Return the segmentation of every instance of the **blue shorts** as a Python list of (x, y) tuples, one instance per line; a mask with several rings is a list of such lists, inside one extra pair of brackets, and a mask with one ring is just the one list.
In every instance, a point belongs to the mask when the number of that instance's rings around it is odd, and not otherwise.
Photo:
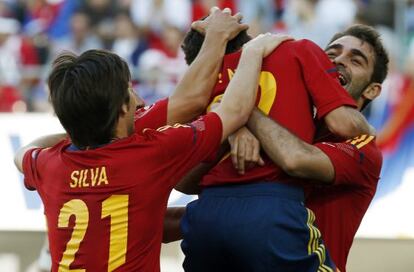
[(205, 189), (198, 200), (189, 203), (181, 224), (183, 235), (181, 247), (185, 255), (183, 266), (185, 271), (203, 272), (236, 271), (253, 271), (314, 272), (318, 271), (329, 272), (336, 270), (322, 242), (320, 232), (313, 224), (315, 217), (312, 212), (303, 205), (304, 196), (302, 188), (273, 182), (259, 183), (213, 187)]

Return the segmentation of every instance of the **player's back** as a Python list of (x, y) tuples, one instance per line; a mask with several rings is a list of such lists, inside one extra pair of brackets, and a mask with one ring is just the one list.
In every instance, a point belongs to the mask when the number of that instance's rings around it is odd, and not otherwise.
[[(37, 188), (43, 200), (47, 218), (53, 264), (52, 271), (57, 271), (58, 266), (83, 269), (87, 271), (112, 271), (121, 266), (118, 271), (155, 271), (159, 263), (159, 251), (161, 240), (163, 216), (171, 186), (160, 186), (159, 167), (156, 166), (156, 158), (160, 156), (160, 150), (147, 143), (143, 144), (137, 143), (130, 137), (104, 147), (86, 151), (67, 150), (69, 144), (63, 142), (54, 148), (40, 152), (38, 160), (37, 172), (42, 173), (41, 182)], [(141, 145), (138, 153), (136, 149), (137, 145)]]
[[(314, 105), (318, 111), (318, 117), (322, 117), (331, 110), (344, 104), (337, 93), (342, 93), (346, 96), (345, 90), (340, 86), (335, 68), (324, 52), (315, 44), (307, 40), (285, 42), (281, 45), (263, 61), (257, 103), (259, 109), (303, 140), (309, 143), (313, 140), (315, 129), (313, 120)], [(230, 156), (223, 160), (204, 177), (202, 184), (205, 186), (229, 183), (249, 182), (257, 180), (280, 180), (284, 175), (283, 171), (275, 165), (265, 156), (265, 166), (251, 169), (246, 171), (245, 175), (240, 176), (234, 168)], [(218, 97), (223, 93), (237, 66), (241, 51), (225, 56), (220, 76), (214, 92), (214, 97)]]
[(135, 133), (129, 137), (116, 140), (108, 144), (91, 149), (79, 150), (68, 141), (63, 141), (51, 148), (44, 149), (38, 148), (26, 152), (23, 162), (23, 170), (25, 174), (25, 186), (30, 190), (36, 189), (41, 197), (45, 208), (52, 261), (52, 271), (68, 271), (73, 268), (79, 271), (159, 271), (159, 258), (163, 228), (163, 219), (169, 195), (176, 183), (191, 169), (202, 161), (215, 156), (222, 137), (221, 120), (217, 114), (210, 113), (187, 125), (164, 126), (156, 130), (146, 129), (141, 133)]

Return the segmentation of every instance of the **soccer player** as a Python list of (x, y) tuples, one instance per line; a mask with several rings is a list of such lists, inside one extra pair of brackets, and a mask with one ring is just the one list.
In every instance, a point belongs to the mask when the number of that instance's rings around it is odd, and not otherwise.
[[(252, 169), (242, 176), (233, 168), (231, 158), (225, 156), (203, 179), (201, 183), (204, 189), (199, 200), (189, 204), (181, 225), (183, 234), (182, 250), (185, 254), (184, 269), (188, 271), (288, 271), (331, 271), (335, 268), (326, 252), (317, 230), (313, 225), (314, 217), (303, 205), (304, 196), (302, 187), (291, 181), (283, 182), (284, 175), (283, 170), (266, 158), (262, 167)], [(270, 117), (286, 126), (305, 142), (311, 143), (314, 137), (313, 106), (315, 106), (318, 119), (323, 119), (330, 130), (341, 136), (355, 136), (363, 131), (368, 132), (365, 120), (359, 112), (351, 107), (356, 104), (340, 85), (335, 67), (322, 50), (310, 41), (302, 40), (285, 42), (263, 62), (257, 106)], [(240, 56), (240, 51), (225, 56), (218, 82), (215, 89), (213, 102), (220, 100), (222, 91), (231, 79)], [(199, 34), (193, 31), (184, 40), (184, 51), (196, 52), (194, 41), (201, 39)]]
[(280, 42), (276, 35), (265, 34), (245, 45), (234, 80), (229, 84), (220, 106), (188, 125), (163, 126), (157, 130), (148, 129), (139, 134), (134, 127), (134, 112), (140, 101), (129, 87), (130, 74), (126, 63), (115, 54), (98, 50), (87, 51), (78, 57), (69, 53), (61, 55), (55, 60), (48, 82), (53, 107), (70, 139), (65, 139), (63, 135), (45, 136), (20, 149), (15, 156), (16, 166), (25, 174), (25, 186), (29, 189), (38, 191), (44, 204), (52, 262), (52, 271), (159, 271), (159, 259), (162, 231), (162, 223), (168, 197), (173, 187), (191, 168), (214, 155), (222, 141), (231, 133), (246, 122), (254, 105), (262, 58), (268, 55)]
[[(313, 186), (309, 187), (305, 205), (316, 214), (316, 222), (332, 258), (337, 266), (342, 272), (346, 271), (346, 264), (349, 251), (358, 228), (367, 209), (375, 194), (382, 164), (382, 157), (380, 151), (375, 143), (375, 134), (364, 135), (348, 140), (336, 136), (322, 127), (314, 145), (309, 144), (301, 140), (289, 131), (258, 111), (255, 111), (249, 120), (249, 127), (258, 138), (267, 155), (288, 174), (295, 180), (299, 178), (307, 178), (317, 183)], [(381, 85), (387, 74), (388, 56), (381, 42), (379, 34), (373, 28), (362, 25), (355, 25), (334, 36), (325, 50), (326, 53), (338, 69), (341, 76), (341, 82), (357, 103), (359, 110), (363, 110), (365, 106), (378, 96), (381, 91)]]

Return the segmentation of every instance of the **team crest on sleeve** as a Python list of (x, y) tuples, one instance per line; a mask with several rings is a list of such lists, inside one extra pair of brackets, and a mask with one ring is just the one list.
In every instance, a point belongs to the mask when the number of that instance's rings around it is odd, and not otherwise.
[(195, 121), (192, 124), (192, 125), (194, 128), (195, 129), (198, 131), (204, 131), (205, 129), (205, 122), (202, 120), (199, 119)]

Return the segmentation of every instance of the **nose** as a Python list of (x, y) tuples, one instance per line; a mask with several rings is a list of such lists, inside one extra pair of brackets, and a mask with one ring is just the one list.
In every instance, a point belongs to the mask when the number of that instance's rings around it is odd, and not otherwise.
[(341, 65), (345, 67), (346, 65), (346, 59), (344, 54), (340, 54), (338, 55), (334, 58), (332, 59), (332, 63), (333, 62), (335, 66)]

